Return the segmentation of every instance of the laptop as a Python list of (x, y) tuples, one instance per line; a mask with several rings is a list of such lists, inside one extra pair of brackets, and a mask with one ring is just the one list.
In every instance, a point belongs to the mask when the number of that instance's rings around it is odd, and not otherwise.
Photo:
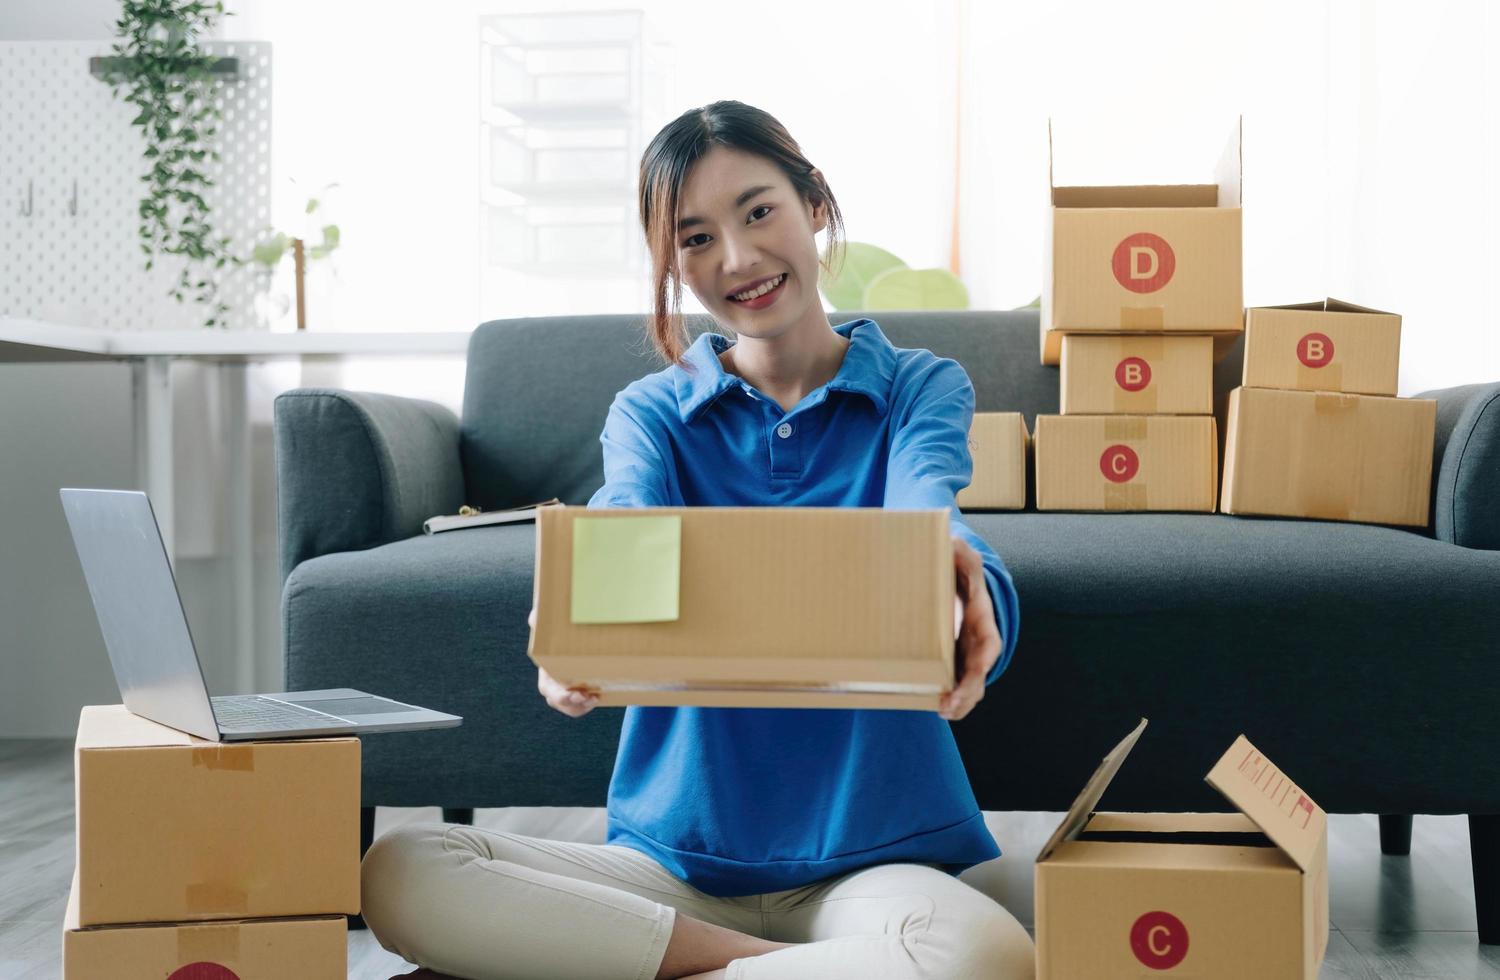
[(216, 741), (239, 741), (419, 730), (459, 726), (463, 718), (347, 688), (210, 698), (157, 521), (146, 494), (141, 491), (63, 488), (59, 492), (120, 691), (128, 711), (200, 738)]

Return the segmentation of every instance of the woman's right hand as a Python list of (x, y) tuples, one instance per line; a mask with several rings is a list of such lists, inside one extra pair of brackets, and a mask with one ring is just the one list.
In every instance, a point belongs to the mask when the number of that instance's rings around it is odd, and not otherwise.
[[(588, 713), (597, 705), (598, 694), (585, 686), (571, 688), (565, 687), (539, 665), (538, 670), (538, 690), (548, 704), (556, 710), (571, 717), (580, 717)], [(533, 607), (528, 617), (528, 624), (535, 630), (536, 611)]]

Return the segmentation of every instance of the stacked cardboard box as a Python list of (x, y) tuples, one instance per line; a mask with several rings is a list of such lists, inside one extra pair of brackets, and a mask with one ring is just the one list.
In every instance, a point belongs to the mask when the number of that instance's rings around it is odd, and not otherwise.
[(1225, 513), (1289, 516), (1406, 525), (1426, 525), (1428, 518), (1436, 401), (1396, 397), (1401, 317), (1329, 298), (1322, 302), (1248, 309), (1242, 386), (1230, 392), (1221, 511)]
[(557, 506), (538, 511), (534, 604), (537, 612), (527, 655), (564, 686), (589, 686), (600, 693), (599, 705), (690, 705), (706, 707), (820, 707), (937, 710), (942, 693), (953, 688), (955, 575), (949, 510), (828, 507), (665, 507), (597, 509)]
[(1036, 419), (1036, 499), (1038, 510), (1179, 510), (1212, 512), (1217, 495), (1217, 430), (1213, 416), (1212, 371), (1216, 348), (1223, 351), (1242, 327), (1240, 136), (1236, 127), (1214, 185), (1051, 186), (1041, 323), (1041, 362), (1061, 365), (1060, 414)]
[(1018, 510), (1026, 507), (1028, 458), (1032, 440), (1023, 415), (1016, 412), (976, 412), (971, 423), (968, 441), (973, 467), (971, 482), (956, 494), (956, 504), (963, 510)]
[(346, 915), (359, 912), (360, 741), (351, 737), (224, 744), (199, 739), (132, 714), (121, 705), (84, 707), (75, 744), (77, 863), (63, 928), (63, 980), (207, 976), (339, 978), (346, 977)]

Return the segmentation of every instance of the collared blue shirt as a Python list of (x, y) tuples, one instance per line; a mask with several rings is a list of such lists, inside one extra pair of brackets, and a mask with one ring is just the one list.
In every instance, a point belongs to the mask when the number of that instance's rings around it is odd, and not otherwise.
[[(607, 842), (641, 850), (698, 890), (721, 897), (781, 891), (877, 863), (932, 863), (953, 874), (1002, 853), (985, 826), (948, 722), (935, 712), (906, 710), (721, 708), (627, 706), (607, 802)], [(832, 328), (850, 340), (837, 376), (805, 395), (790, 411), (723, 367), (717, 356), (734, 343), (720, 333), (701, 333), (678, 363), (633, 382), (615, 396), (601, 435), (605, 482), (587, 503), (590, 508), (672, 506), (829, 506), (951, 509), (951, 530), (979, 552), (1002, 640), (1001, 655), (985, 680), (989, 685), (1006, 669), (1016, 647), (1020, 610), (1010, 574), (992, 548), (965, 524), (954, 500), (973, 475), (967, 437), (974, 410), (973, 385), (959, 362), (925, 350), (893, 347), (874, 321), (865, 317)]]

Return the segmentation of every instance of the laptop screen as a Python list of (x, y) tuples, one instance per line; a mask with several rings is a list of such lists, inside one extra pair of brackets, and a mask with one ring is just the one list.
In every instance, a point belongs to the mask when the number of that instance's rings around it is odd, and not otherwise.
[(217, 740), (219, 735), (199, 662), (160, 533), (147, 496), (138, 491), (63, 488), (59, 491), (107, 651), (126, 707), (134, 713), (203, 738)]

